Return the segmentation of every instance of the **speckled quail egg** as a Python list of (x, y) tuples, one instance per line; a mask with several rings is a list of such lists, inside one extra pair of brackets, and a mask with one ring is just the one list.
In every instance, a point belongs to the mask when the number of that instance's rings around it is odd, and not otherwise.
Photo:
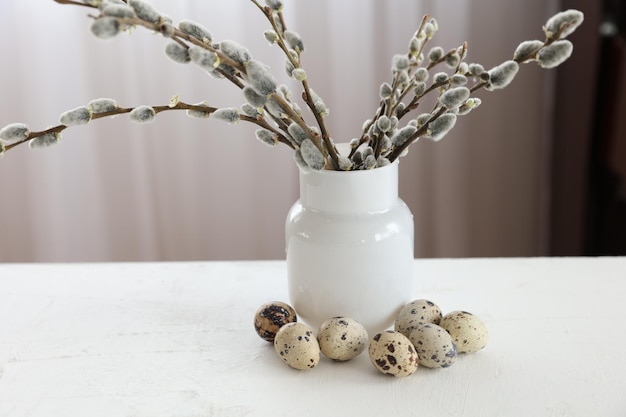
[(422, 299), (418, 299), (407, 304), (401, 309), (396, 318), (394, 329), (399, 332), (408, 337), (413, 329), (415, 329), (419, 324), (430, 323), (439, 324), (442, 317), (441, 309), (434, 303), (428, 300)]
[(454, 311), (445, 315), (440, 322), (440, 326), (446, 330), (451, 336), (457, 347), (458, 353), (471, 353), (476, 352), (482, 349), (486, 346), (489, 337), (487, 329), (485, 325), (477, 316), (465, 311)]
[(337, 317), (324, 321), (320, 327), (318, 334), (318, 340), (321, 351), (326, 357), (336, 361), (346, 361), (352, 359), (360, 354), (367, 346), (369, 340), (367, 331), (363, 325), (353, 319), (345, 317)]
[(401, 333), (389, 330), (384, 332), (376, 334), (371, 341), (368, 349), (371, 362), (377, 370), (385, 374), (397, 377), (402, 377), (411, 375), (417, 370), (419, 361), (417, 353), (414, 347), (408, 338)]
[(312, 329), (307, 325), (300, 323), (288, 323), (281, 327), (277, 333), (274, 342), (274, 347), (277, 354), (283, 362), (295, 369), (304, 370), (313, 368), (319, 363), (320, 357), (320, 350), (318, 342)]
[(426, 323), (417, 326), (410, 334), (409, 339), (416, 349), (418, 356), (420, 365), (430, 368), (443, 368), (451, 366), (456, 360), (457, 356), (457, 348), (450, 335), (446, 330), (435, 324), (430, 323)]
[(254, 320), (254, 326), (257, 333), (260, 337), (269, 342), (273, 342), (277, 332), (284, 324), (297, 322), (297, 316), (295, 310), (289, 305), (285, 303), (276, 301), (263, 304), (256, 312)]

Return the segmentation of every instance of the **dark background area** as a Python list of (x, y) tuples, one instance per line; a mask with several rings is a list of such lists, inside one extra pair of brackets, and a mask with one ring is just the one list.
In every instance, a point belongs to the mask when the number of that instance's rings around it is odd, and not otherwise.
[(591, 255), (626, 255), (626, 26), (626, 2), (622, 0), (608, 0), (593, 2), (586, 0), (563, 0), (563, 9), (576, 8), (585, 12), (585, 22), (571, 37), (578, 52), (572, 56), (572, 64), (559, 69), (556, 106), (555, 141), (553, 149), (553, 170), (550, 254), (554, 256)]

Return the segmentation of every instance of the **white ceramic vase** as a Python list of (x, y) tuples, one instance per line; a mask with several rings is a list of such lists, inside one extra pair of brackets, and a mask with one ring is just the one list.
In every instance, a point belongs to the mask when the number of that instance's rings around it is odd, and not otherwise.
[(291, 207), (286, 222), (286, 252), (290, 301), (303, 321), (316, 328), (325, 320), (337, 316), (350, 317), (362, 323), (371, 334), (391, 327), (400, 308), (412, 299), (414, 231), (412, 213), (398, 195), (398, 162), (374, 170), (341, 172), (328, 170), (300, 172), (300, 199)]

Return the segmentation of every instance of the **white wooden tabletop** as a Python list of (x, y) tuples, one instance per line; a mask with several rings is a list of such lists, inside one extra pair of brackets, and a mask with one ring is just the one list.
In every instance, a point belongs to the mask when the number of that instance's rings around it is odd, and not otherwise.
[(465, 309), (482, 318), (490, 332), (490, 344), (481, 352), (460, 356), (452, 367), (440, 370), (421, 368), (409, 378), (393, 378), (378, 373), (371, 365), (366, 352), (349, 363), (336, 363), (323, 358), (317, 368), (300, 372), (285, 366), (275, 354), (272, 346), (257, 336), (252, 326), (255, 310), (266, 301), (287, 300), (285, 262), (238, 262), (69, 264), (0, 264), (0, 417), (73, 417), (342, 416), (552, 416), (626, 416), (626, 258), (538, 258), (430, 260), (415, 260), (416, 298), (429, 298), (446, 311)]

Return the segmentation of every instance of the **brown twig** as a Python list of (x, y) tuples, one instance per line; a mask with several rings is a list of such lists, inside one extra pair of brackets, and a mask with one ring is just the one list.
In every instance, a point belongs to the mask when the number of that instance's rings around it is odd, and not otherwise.
[[(215, 112), (218, 108), (208, 106), (188, 104), (180, 101), (173, 106), (165, 105), (150, 106), (156, 114), (167, 111), (178, 110), (193, 110), (211, 114)], [(6, 146), (5, 149), (7, 151), (33, 139), (51, 133), (59, 133), (71, 126), (60, 124), (44, 130), (31, 132), (27, 138), (15, 143)], [(293, 148), (291, 143), (282, 133), (278, 131), (262, 119), (253, 118), (246, 115), (240, 115), (241, 120), (255, 124), (274, 133), (280, 142), (285, 144)], [(135, 109), (135, 107), (123, 108), (121, 107), (111, 111), (93, 114), (90, 120), (95, 120), (129, 113)]]

